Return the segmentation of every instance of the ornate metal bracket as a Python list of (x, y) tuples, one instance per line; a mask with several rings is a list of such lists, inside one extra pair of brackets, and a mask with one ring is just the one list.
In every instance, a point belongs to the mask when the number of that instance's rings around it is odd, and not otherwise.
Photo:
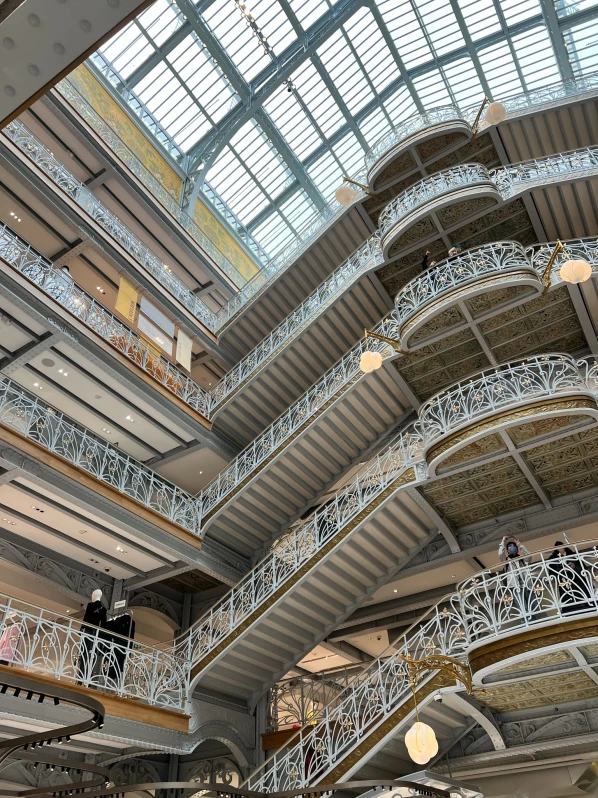
[(565, 249), (563, 243), (558, 239), (557, 242), (553, 249), (542, 275), (542, 281), (544, 285), (544, 294), (549, 290), (552, 280), (552, 273), (554, 265), (558, 256)]
[(474, 139), (479, 131), (479, 126), (481, 119), (482, 114), (486, 106), (490, 103), (490, 99), (485, 96), (483, 100), (476, 116), (474, 122), (472, 126), (472, 130), (473, 136)]
[(365, 329), (364, 332), (366, 343), (369, 337), (370, 338), (381, 341), (390, 345), (397, 353), (401, 354), (403, 353), (398, 340)]
[(408, 656), (399, 653), (398, 657), (407, 664), (409, 671), (409, 677), (410, 683), (415, 695), (415, 688), (418, 679), (421, 673), (432, 670), (441, 670), (449, 673), (464, 685), (468, 694), (471, 694), (473, 689), (471, 675), (468, 667), (454, 658), (444, 655), (431, 655), (422, 659), (413, 659)]
[(343, 175), (342, 181), (358, 186), (363, 192), (369, 196), (375, 196), (370, 191), (367, 186), (355, 180)]

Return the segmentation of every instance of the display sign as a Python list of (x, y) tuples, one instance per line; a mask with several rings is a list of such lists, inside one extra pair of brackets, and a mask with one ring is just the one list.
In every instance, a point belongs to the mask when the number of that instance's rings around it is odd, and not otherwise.
[(180, 363), (187, 371), (191, 372), (192, 348), (192, 339), (179, 329), (177, 337), (176, 354), (176, 361)]
[(134, 287), (121, 277), (120, 279), (119, 290), (115, 306), (116, 310), (120, 313), (132, 324), (135, 322), (138, 294)]
[(170, 338), (174, 338), (175, 326), (160, 310), (143, 296), (140, 303), (140, 312), (149, 319), (168, 335)]

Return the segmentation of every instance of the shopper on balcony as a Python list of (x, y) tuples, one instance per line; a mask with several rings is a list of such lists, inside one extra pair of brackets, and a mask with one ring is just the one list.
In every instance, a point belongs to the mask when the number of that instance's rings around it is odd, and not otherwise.
[(428, 259), (431, 253), (427, 249), (422, 260), (422, 264), (421, 265), (422, 271), (424, 271), (429, 268), (431, 268), (435, 266), (437, 262), (435, 260), (428, 263)]
[(520, 542), (518, 537), (504, 536), (500, 542), (498, 552), (500, 560), (505, 563), (504, 571), (507, 575), (506, 585), (507, 591), (501, 600), (507, 604), (514, 603), (519, 607), (523, 616), (531, 615), (532, 609), (530, 605), (531, 593), (528, 574), (526, 566), (531, 563), (531, 556), (529, 550)]
[(457, 244), (449, 250), (448, 255), (449, 258), (456, 256), (461, 254), (462, 250), (462, 246), (459, 244)]

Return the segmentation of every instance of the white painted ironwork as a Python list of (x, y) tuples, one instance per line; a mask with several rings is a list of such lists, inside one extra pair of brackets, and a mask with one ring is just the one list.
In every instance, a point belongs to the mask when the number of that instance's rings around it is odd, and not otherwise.
[(266, 724), (268, 733), (291, 727), (299, 727), (311, 722), (323, 707), (335, 700), (348, 684), (351, 678), (358, 674), (356, 669), (341, 668), (331, 671), (295, 677), (281, 680), (269, 690)]
[(496, 184), (504, 199), (508, 198), (530, 186), (538, 186), (554, 182), (578, 174), (595, 174), (598, 167), (598, 147), (589, 147), (542, 158), (533, 159), (514, 165), (499, 168), (491, 171), (491, 178)]
[(189, 676), (189, 664), (171, 652), (136, 643), (129, 639), (71, 618), (63, 617), (31, 604), (6, 596), (0, 596), (0, 659), (17, 668), (59, 679), (63, 682), (75, 682), (81, 686), (99, 689), (122, 697), (138, 699), (149, 704), (183, 712), (187, 707)]
[(7, 378), (1, 378), (0, 383), (0, 423), (14, 430), (23, 436), (85, 471), (103, 483), (198, 536), (201, 532), (198, 500), (175, 485), (169, 482), (138, 461), (130, 457)]
[(4, 134), (33, 162), (54, 182), (63, 190), (84, 210), (172, 295), (179, 301), (203, 324), (211, 330), (216, 330), (215, 315), (167, 266), (82, 183), (17, 119), (3, 129)]
[[(594, 237), (572, 239), (561, 242), (563, 246), (562, 250), (558, 252), (553, 264), (551, 277), (553, 283), (562, 282), (560, 275), (560, 269), (569, 260), (580, 259), (589, 263), (595, 273), (598, 269), (598, 238)], [(553, 242), (545, 244), (537, 244), (526, 248), (526, 255), (539, 273), (543, 274), (547, 267), (557, 242)]]
[[(67, 77), (61, 81), (55, 87), (62, 96), (99, 136), (104, 144), (122, 161), (150, 192), (181, 225), (209, 256), (237, 286), (243, 279), (238, 270), (205, 231), (200, 228), (190, 215), (181, 208), (178, 199), (178, 195), (171, 194), (167, 189), (130, 149), (117, 134), (77, 90)], [(246, 234), (245, 243), (250, 246), (250, 237)]]
[(486, 370), (469, 379), (454, 384), (425, 402), (419, 408), (416, 427), (427, 448), (447, 434), (510, 405), (519, 406), (535, 398), (552, 396), (563, 392), (569, 394), (577, 392), (589, 393), (587, 378), (587, 363), (564, 354), (546, 354), (509, 362)]
[(210, 392), (211, 401), (214, 409), (220, 404), (240, 385), (253, 374), (280, 349), (296, 336), (306, 322), (310, 321), (331, 303), (349, 285), (363, 274), (381, 264), (383, 260), (378, 238), (375, 234), (329, 276), (325, 281), (246, 356), (226, 374)]
[(409, 427), (397, 437), (394, 442), (354, 477), (351, 482), (309, 518), (279, 539), (269, 553), (226, 595), (220, 600), (179, 639), (178, 648), (184, 655), (195, 662), (203, 658), (257, 609), (267, 601), (306, 563), (339, 533), (343, 528), (410, 467), (421, 459), (421, 439)]
[[(295, 736), (252, 774), (245, 785), (252, 790), (272, 792), (299, 789), (320, 779), (349, 752), (364, 742), (367, 736), (411, 696), (408, 668), (400, 656), (423, 659), (433, 655), (445, 655), (466, 662), (465, 654), (472, 647), (530, 627), (561, 623), (562, 619), (598, 613), (598, 601), (595, 584), (598, 579), (598, 546), (590, 544), (590, 548), (570, 546), (571, 554), (551, 558), (548, 552), (541, 552), (537, 562), (514, 569), (500, 565), (461, 582), (456, 592), (446, 597), (430, 610), (385, 652), (350, 682), (346, 689), (320, 712), (314, 725)], [(431, 675), (430, 671), (420, 676), (419, 684)]]
[(207, 418), (210, 411), (210, 395), (189, 377), (183, 373), (164, 357), (158, 354), (140, 337), (76, 284), (70, 276), (59, 269), (34, 250), (6, 225), (0, 225), (0, 257), (38, 286), (48, 295), (147, 373), (189, 405)]
[(376, 142), (365, 155), (365, 165), (368, 170), (389, 150), (415, 133), (448, 121), (463, 121), (462, 113), (456, 106), (448, 105), (430, 109), (422, 113), (417, 113), (395, 126)]
[(501, 100), (505, 106), (509, 114), (515, 114), (519, 111), (524, 111), (534, 107), (555, 104), (567, 99), (579, 96), (588, 93), (598, 91), (598, 72), (561, 81), (554, 84), (512, 96)]

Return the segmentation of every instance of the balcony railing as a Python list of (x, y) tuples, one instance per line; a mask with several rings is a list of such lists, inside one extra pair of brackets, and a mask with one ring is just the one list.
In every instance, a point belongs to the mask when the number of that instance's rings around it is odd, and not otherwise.
[[(552, 270), (552, 282), (560, 282), (560, 270), (566, 261), (574, 259), (582, 259), (589, 263), (594, 269), (598, 268), (598, 238), (594, 237), (572, 239), (562, 242), (565, 248), (556, 256)], [(526, 249), (526, 255), (540, 275), (543, 274), (551, 258), (556, 242), (531, 246)]]
[(339, 695), (358, 672), (355, 668), (343, 668), (335, 670), (285, 679), (273, 686), (268, 694), (267, 731), (272, 732), (291, 727), (302, 726), (312, 721), (324, 707), (329, 705)]
[[(102, 141), (131, 171), (149, 191), (180, 224), (199, 245), (236, 285), (243, 279), (236, 268), (218, 247), (216, 243), (200, 228), (190, 215), (181, 208), (177, 196), (173, 196), (144, 164), (138, 158), (107, 123), (77, 90), (67, 77), (55, 85), (57, 90), (72, 107), (90, 126), (98, 134)], [(235, 220), (235, 229), (244, 244), (261, 260), (264, 254), (245, 228)]]
[(125, 454), (7, 378), (0, 380), (0, 423), (14, 430), (23, 436), (88, 473), (101, 482), (199, 537), (201, 533), (199, 510), (199, 503), (197, 499), (161, 477), (139, 462)]
[(210, 410), (210, 395), (189, 377), (182, 373), (165, 358), (159, 355), (142, 339), (78, 286), (71, 278), (34, 250), (6, 225), (0, 225), (0, 257), (38, 286), (48, 295), (80, 320), (148, 374), (198, 412), (208, 419)]
[[(466, 653), (474, 646), (536, 626), (547, 626), (577, 617), (595, 615), (598, 611), (595, 581), (598, 577), (598, 546), (590, 544), (590, 548), (570, 546), (571, 553), (552, 558), (548, 552), (540, 552), (538, 561), (517, 568), (517, 574), (503, 564), (462, 582), (456, 592), (446, 597), (433, 607), (383, 654), (350, 682), (346, 689), (318, 714), (315, 723), (308, 732), (299, 733), (255, 771), (245, 783), (250, 790), (271, 792), (301, 789), (321, 778), (358, 745), (366, 752), (368, 735), (406, 701), (412, 698), (408, 669), (400, 656), (422, 659), (435, 655), (445, 655), (466, 662)], [(419, 684), (433, 673), (432, 669), (420, 676)]]
[(171, 294), (179, 301), (204, 325), (214, 332), (216, 328), (215, 314), (199, 299), (190, 290), (171, 270), (82, 183), (70, 173), (62, 163), (19, 121), (15, 120), (2, 130), (12, 142), (54, 182), (84, 210), (146, 270)]
[(12, 666), (58, 679), (62, 682), (75, 682), (84, 687), (93, 688), (127, 698), (137, 699), (152, 705), (184, 712), (187, 707), (189, 676), (189, 664), (169, 652), (133, 642), (129, 639), (71, 618), (62, 617), (34, 605), (6, 596), (0, 596), (0, 635), (2, 639), (1, 658)]
[(212, 403), (214, 408), (225, 400), (232, 392), (255, 372), (279, 349), (283, 347), (303, 326), (336, 298), (344, 288), (366, 271), (382, 263), (382, 257), (377, 236), (373, 235), (368, 241), (333, 272), (323, 283), (244, 358), (232, 369), (224, 377), (210, 392)]
[(561, 393), (581, 392), (586, 394), (590, 393), (587, 377), (587, 362), (574, 360), (570, 355), (558, 354), (549, 354), (522, 359), (491, 368), (469, 379), (451, 386), (422, 404), (418, 412), (418, 420), (416, 427), (428, 447), (447, 434), (510, 405), (518, 406), (536, 398), (552, 396)]
[(198, 662), (215, 648), (218, 643), (230, 634), (247, 618), (270, 599), (300, 567), (306, 563), (341, 532), (347, 523), (354, 518), (402, 474), (421, 458), (421, 439), (409, 429), (404, 432), (383, 452), (379, 455), (327, 504), (318, 510), (308, 519), (278, 540), (270, 552), (222, 599), (213, 606), (179, 641), (178, 650), (193, 662)]
[(598, 146), (585, 148), (542, 158), (533, 159), (514, 165), (493, 170), (490, 174), (492, 179), (505, 199), (509, 197), (531, 185), (541, 185), (557, 181), (562, 178), (584, 173), (594, 174), (598, 168)]

